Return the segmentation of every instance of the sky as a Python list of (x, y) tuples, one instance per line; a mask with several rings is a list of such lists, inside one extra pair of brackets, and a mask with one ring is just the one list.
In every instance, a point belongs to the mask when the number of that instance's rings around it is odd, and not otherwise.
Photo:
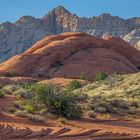
[(76, 14), (81, 17), (85, 16), (86, 17), (98, 16), (99, 15), (103, 13), (109, 13), (114, 16), (119, 16), (125, 18), (136, 17), (140, 17), (140, 0), (0, 0), (0, 23), (8, 21), (13, 22), (14, 22), (24, 15), (28, 15), (36, 17), (41, 17), (48, 13), (48, 11), (49, 11), (58, 6), (63, 6), (71, 12)]

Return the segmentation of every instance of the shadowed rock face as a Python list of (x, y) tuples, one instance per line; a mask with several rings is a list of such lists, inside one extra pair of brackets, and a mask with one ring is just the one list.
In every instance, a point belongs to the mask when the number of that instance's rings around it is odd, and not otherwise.
[(87, 18), (83, 17), (79, 17), (76, 15), (71, 13), (63, 7), (61, 6), (55, 8), (42, 18), (36, 18), (29, 16), (24, 16), (14, 23), (10, 23), (8, 22), (1, 24), (0, 25), (0, 63), (3, 62), (8, 59), (17, 54), (19, 54), (25, 51), (29, 48), (35, 43), (46, 36), (47, 35), (52, 35), (61, 33), (69, 31), (84, 32), (94, 36), (101, 37), (105, 34), (108, 34), (114, 36), (123, 38), (127, 41), (132, 45), (137, 47), (139, 46), (135, 44), (139, 41), (139, 34), (134, 32), (139, 32), (140, 26), (140, 18), (133, 18), (125, 20), (125, 19), (116, 16), (112, 16), (108, 14), (105, 13), (99, 16), (95, 17)]
[(133, 73), (139, 71), (140, 63), (140, 52), (121, 39), (109, 36), (105, 36), (103, 40), (89, 35), (85, 33), (71, 32), (67, 32), (69, 33), (64, 33), (59, 35), (53, 36), (48, 36), (34, 45), (24, 53), (13, 57), (4, 63), (0, 65), (0, 72), (4, 74), (5, 72), (15, 71), (17, 75), (22, 76), (42, 77), (49, 78), (55, 77), (76, 78), (80, 78), (80, 76), (84, 76), (88, 79), (93, 79), (93, 78), (97, 72), (102, 71), (109, 73), (117, 72), (121, 74), (126, 73)]

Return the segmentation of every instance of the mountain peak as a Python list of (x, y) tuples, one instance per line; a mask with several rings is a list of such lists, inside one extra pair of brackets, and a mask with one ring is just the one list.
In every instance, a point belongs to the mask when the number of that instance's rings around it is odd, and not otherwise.
[(113, 17), (108, 13), (104, 13), (98, 16), (101, 18), (106, 18)]
[(52, 10), (47, 14), (43, 17), (47, 17), (49, 15), (54, 15), (52, 14), (58, 15), (62, 15), (66, 13), (69, 14), (71, 14), (69, 11), (62, 6), (58, 6)]
[(12, 23), (7, 21), (7, 22), (1, 24), (0, 26), (0, 30), (5, 29), (11, 28), (13, 24)]
[(58, 6), (53, 9), (57, 10), (61, 10), (66, 11), (68, 10), (64, 7), (62, 6)]
[(23, 16), (17, 21), (16, 22), (16, 23), (20, 23), (31, 22), (35, 20), (35, 18), (31, 16)]
[(57, 7), (53, 9), (56, 13), (61, 13), (59, 12), (64, 13), (70, 13), (67, 9), (62, 6), (57, 6)]

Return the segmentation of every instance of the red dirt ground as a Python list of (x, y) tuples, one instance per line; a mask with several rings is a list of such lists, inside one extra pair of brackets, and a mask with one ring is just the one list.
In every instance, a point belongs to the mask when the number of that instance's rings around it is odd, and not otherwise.
[(0, 140), (23, 140), (21, 139), (30, 140), (44, 140), (51, 139), (56, 140), (54, 139), (61, 140), (71, 140), (75, 139), (80, 140), (140, 140), (140, 124), (134, 122), (129, 120), (125, 120), (116, 118), (108, 119), (89, 119), (83, 118), (82, 120), (76, 121), (69, 121), (68, 120), (66, 124), (59, 124), (57, 120), (54, 118), (47, 118), (47, 122), (46, 124), (42, 123), (34, 123), (26, 119), (20, 118), (10, 114), (5, 113), (5, 108), (6, 108), (13, 105), (14, 97), (10, 95), (6, 95), (6, 97), (2, 99), (0, 99), (0, 108), (2, 109), (2, 113), (0, 115)]

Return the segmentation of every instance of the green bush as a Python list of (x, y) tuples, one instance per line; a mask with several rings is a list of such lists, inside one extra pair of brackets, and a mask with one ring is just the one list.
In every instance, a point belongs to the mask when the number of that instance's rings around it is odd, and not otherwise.
[(12, 85), (7, 85), (3, 87), (2, 89), (5, 93), (12, 94), (16, 89), (17, 91), (18, 86)]
[(24, 111), (17, 110), (14, 114), (19, 117), (27, 117), (28, 116), (28, 112), (24, 110)]
[(96, 115), (95, 111), (91, 110), (88, 111), (88, 116), (91, 118), (95, 118), (96, 116)]
[(89, 110), (94, 110), (95, 112), (98, 107), (103, 107), (108, 106), (107, 101), (106, 103), (106, 98), (105, 100), (102, 96), (96, 95), (98, 96), (95, 96), (90, 99), (89, 98), (88, 106)]
[(14, 107), (20, 109), (20, 110), (24, 110), (24, 106), (28, 105), (27, 104), (25, 100), (24, 101), (22, 100), (16, 100), (14, 103)]
[(94, 80), (97, 81), (105, 80), (108, 76), (107, 74), (103, 72), (98, 72), (100, 73), (97, 73)]
[(26, 105), (25, 108), (26, 111), (30, 113), (33, 113), (35, 109), (34, 108), (34, 107), (30, 105)]
[(139, 108), (140, 107), (140, 103), (136, 102), (137, 101), (133, 101), (129, 103), (130, 105), (130, 107)]
[(112, 106), (113, 105), (108, 104), (110, 105), (106, 106), (106, 112), (108, 112), (110, 114), (116, 114), (117, 112), (117, 108)]
[(46, 122), (45, 118), (41, 116), (37, 115), (28, 114), (27, 117), (28, 119), (36, 123), (42, 123)]
[[(27, 102), (24, 104), (19, 104), (22, 106), (28, 111), (33, 112), (33, 111), (40, 112), (40, 111), (45, 109), (47, 111), (53, 114), (68, 118), (74, 119), (78, 119), (81, 118), (82, 113), (82, 109), (77, 104), (78, 99), (77, 95), (73, 94), (74, 93), (69, 94), (65, 92), (59, 92), (55, 87), (51, 85), (38, 84), (34, 84), (29, 87), (28, 86), (28, 91), (34, 93), (34, 96), (31, 98), (29, 98), (23, 102)], [(28, 108), (25, 107), (28, 106)]]
[(39, 112), (40, 115), (48, 115), (47, 111), (44, 107), (44, 109), (41, 109)]
[(80, 82), (76, 80), (72, 80), (74, 81), (71, 81), (69, 85), (66, 87), (66, 91), (70, 92), (71, 91), (75, 90), (82, 87), (82, 86)]
[(19, 98), (29, 99), (33, 97), (34, 95), (34, 93), (30, 92), (29, 91), (22, 88), (19, 88), (19, 89), (13, 92), (13, 96), (14, 95)]
[(82, 80), (86, 80), (86, 76), (82, 73), (81, 72), (80, 79)]
[(61, 117), (57, 119), (57, 122), (61, 124), (67, 124), (67, 119), (66, 119), (62, 117)]
[(1, 83), (0, 85), (0, 89), (2, 89), (3, 85)]
[(80, 102), (86, 102), (88, 98), (88, 95), (86, 94), (80, 94), (77, 96), (77, 100)]
[(0, 90), (0, 98), (4, 97), (4, 94), (2, 90)]
[(7, 77), (13, 77), (17, 75), (16, 71), (9, 71), (11, 72), (6, 72), (5, 75)]
[(65, 107), (66, 113), (62, 116), (70, 119), (80, 119), (83, 113), (82, 108), (79, 106), (75, 104), (71, 104), (68, 108), (67, 110)]
[(107, 113), (106, 110), (106, 108), (104, 107), (100, 107), (100, 106), (96, 108), (95, 111), (102, 114), (103, 113)]
[(10, 107), (6, 110), (11, 113), (15, 113), (16, 112), (16, 108), (14, 107)]
[[(42, 94), (38, 94), (37, 100), (38, 103), (43, 101), (43, 102), (45, 105), (48, 111), (54, 114), (62, 116), (68, 118), (79, 119), (81, 116), (81, 110), (80, 112), (81, 108), (77, 105), (76, 106), (75, 95), (64, 93), (54, 92), (52, 90), (52, 93), (45, 93), (48, 95), (44, 96), (40, 95)], [(45, 97), (47, 98), (44, 98)]]
[(0, 90), (0, 98), (5, 96), (4, 95), (4, 94), (2, 90)]

